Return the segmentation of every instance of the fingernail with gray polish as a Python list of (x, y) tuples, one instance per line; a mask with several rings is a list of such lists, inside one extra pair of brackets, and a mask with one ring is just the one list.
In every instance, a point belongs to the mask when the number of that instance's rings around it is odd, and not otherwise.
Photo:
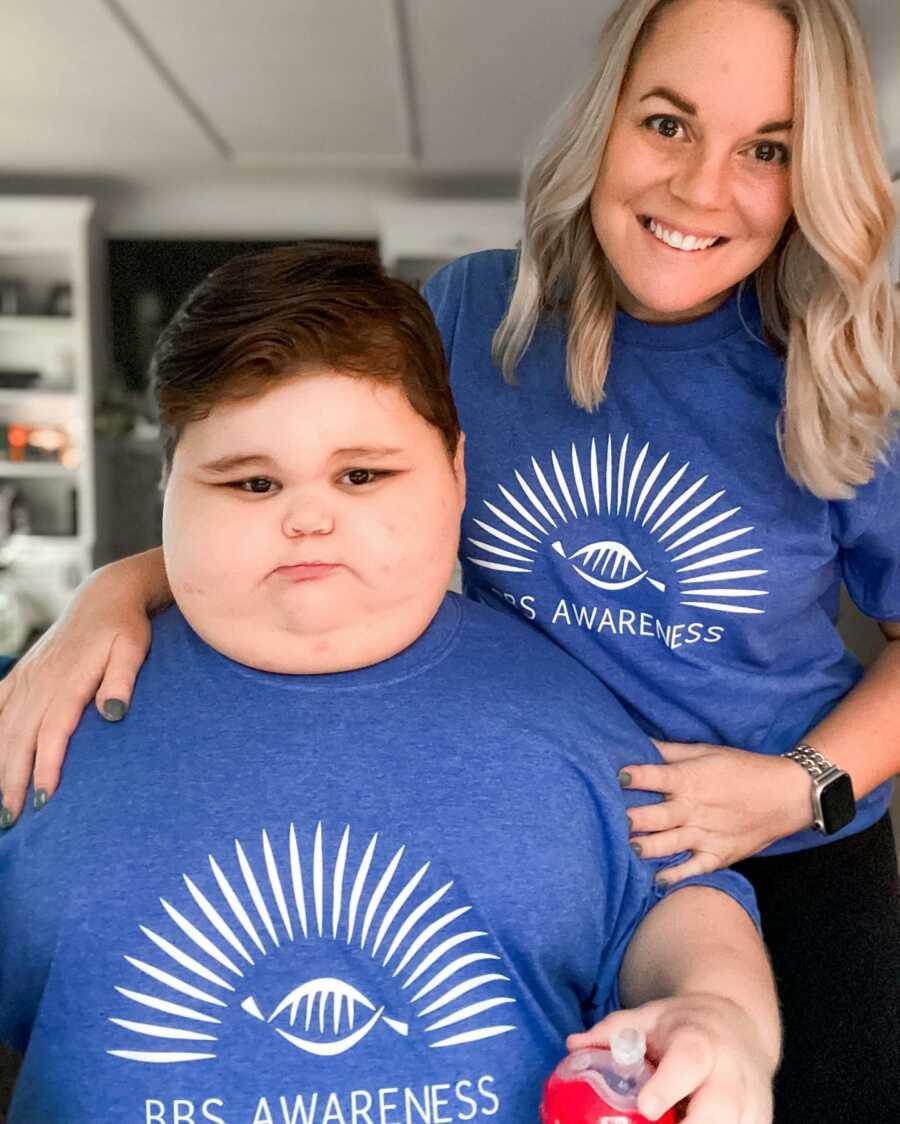
[(655, 884), (659, 890), (663, 891), (667, 889), (669, 885), (668, 879), (661, 877), (657, 877), (655, 880)]
[(45, 789), (41, 788), (41, 789), (36, 790), (33, 800), (33, 807), (35, 811), (41, 810), (47, 802), (48, 797)]
[(628, 788), (632, 782), (632, 776), (627, 770), (621, 770), (618, 774), (618, 781), (621, 788)]
[(112, 698), (105, 701), (103, 705), (103, 714), (109, 720), (115, 722), (120, 721), (125, 715), (128, 708), (126, 703), (121, 700)]
[(0, 810), (0, 829), (5, 830), (9, 829), (14, 824), (14, 817), (10, 811), (4, 806)]
[(641, 844), (635, 841), (631, 841), (629, 845), (634, 854), (639, 857), (642, 855), (642, 849)]

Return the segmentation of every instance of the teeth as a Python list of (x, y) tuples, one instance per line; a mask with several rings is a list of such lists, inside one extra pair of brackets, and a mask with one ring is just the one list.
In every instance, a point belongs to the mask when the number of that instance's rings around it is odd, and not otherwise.
[(717, 241), (717, 237), (707, 238), (699, 238), (692, 235), (683, 235), (677, 231), (670, 231), (658, 224), (655, 220), (651, 219), (648, 228), (658, 239), (673, 247), (686, 251), (700, 250), (708, 248)]

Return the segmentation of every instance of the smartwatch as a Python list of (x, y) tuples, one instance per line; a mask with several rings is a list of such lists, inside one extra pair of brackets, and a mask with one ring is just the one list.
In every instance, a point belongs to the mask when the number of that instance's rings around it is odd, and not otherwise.
[(813, 828), (825, 835), (833, 835), (849, 824), (856, 814), (856, 805), (850, 776), (808, 744), (800, 743), (781, 755), (795, 762), (805, 769), (812, 781), (812, 798)]

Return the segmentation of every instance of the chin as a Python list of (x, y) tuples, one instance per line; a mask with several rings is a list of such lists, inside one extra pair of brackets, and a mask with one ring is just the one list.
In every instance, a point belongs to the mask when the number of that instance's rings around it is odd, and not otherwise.
[(721, 286), (710, 286), (686, 292), (684, 286), (660, 286), (648, 287), (642, 290), (639, 286), (629, 287), (632, 298), (644, 311), (645, 315), (637, 318), (646, 318), (648, 313), (651, 320), (654, 315), (669, 317), (681, 315), (688, 316), (712, 302), (717, 302), (717, 298), (723, 299), (722, 294), (731, 286), (724, 282)]

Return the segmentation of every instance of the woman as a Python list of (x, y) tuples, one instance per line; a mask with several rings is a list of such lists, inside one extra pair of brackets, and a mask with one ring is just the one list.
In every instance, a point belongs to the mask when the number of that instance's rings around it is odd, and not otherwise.
[[(897, 319), (885, 263), (893, 216), (862, 39), (845, 0), (628, 0), (606, 26), (596, 74), (559, 117), (527, 182), (525, 234), (520, 254), (480, 254), (447, 267), (426, 290), (447, 345), (467, 446), (469, 497), (461, 549), (467, 593), (520, 613), (601, 676), (658, 742), (666, 765), (623, 770), (622, 784), (665, 792), (666, 802), (633, 814), (634, 848), (647, 857), (688, 849), (693, 854), (669, 878), (739, 862), (756, 887), (784, 1003), (786, 1048), (776, 1096), (776, 1120), (881, 1119), (895, 1101), (900, 928), (886, 780), (900, 768), (900, 482), (893, 433), (898, 408)], [(4, 797), (9, 823), (20, 809), (34, 745), (36, 802), (52, 793), (68, 735), (92, 694), (110, 719), (122, 717), (147, 641), (147, 613), (169, 600), (159, 556), (153, 552), (100, 571), (70, 611), (3, 687)], [(887, 648), (865, 677), (838, 640), (834, 622), (841, 577), (863, 610), (881, 622)]]

